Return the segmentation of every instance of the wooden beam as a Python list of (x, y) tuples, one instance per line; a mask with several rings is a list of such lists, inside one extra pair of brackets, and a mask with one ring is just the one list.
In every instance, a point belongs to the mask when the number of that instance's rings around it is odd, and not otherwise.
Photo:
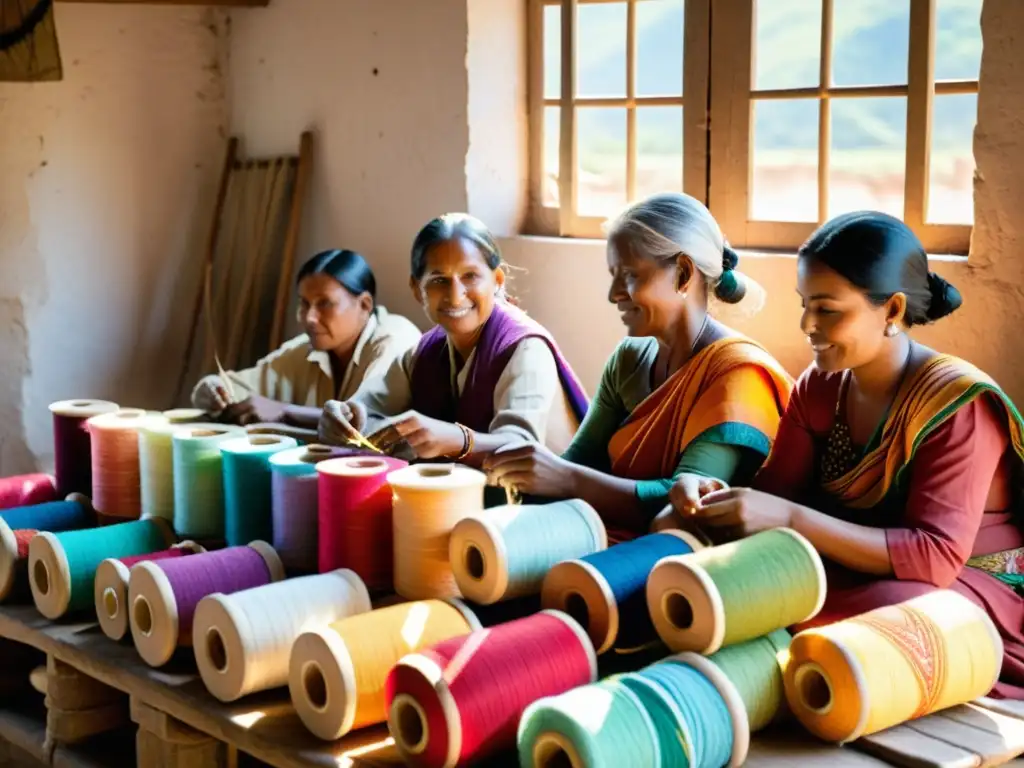
[(70, 3), (76, 3), (142, 5), (205, 6), (224, 7), (265, 7), (269, 5), (270, 0), (57, 0), (57, 2)]

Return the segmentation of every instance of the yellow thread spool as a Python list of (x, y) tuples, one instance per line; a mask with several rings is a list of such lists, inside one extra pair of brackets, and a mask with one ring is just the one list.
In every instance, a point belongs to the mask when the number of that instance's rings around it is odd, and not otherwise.
[(999, 679), (1004, 645), (990, 617), (969, 599), (949, 590), (938, 590), (897, 605), (880, 608), (857, 617), (799, 633), (792, 641), (784, 678), (786, 696), (792, 712), (807, 729), (824, 740), (842, 744), (987, 694)]
[(826, 587), (824, 568), (818, 553), (802, 535), (787, 527), (760, 532), (747, 538), (683, 555), (663, 558), (651, 572), (646, 588), (647, 603), (654, 626), (663, 642), (674, 652), (692, 651), (708, 656), (723, 647), (755, 638), (772, 631), (808, 620), (820, 611), (825, 599)]
[(324, 629), (303, 633), (294, 643), (290, 657), (288, 682), (292, 703), (306, 727), (319, 738), (330, 741), (337, 739), (352, 730), (385, 721), (387, 717), (384, 683), (391, 668), (404, 656), (443, 640), (464, 635), (481, 628), (475, 616), (459, 600), (426, 600), (395, 605), (346, 618)]
[(399, 595), (408, 599), (419, 599), (459, 597), (461, 593), (456, 583), (449, 556), (450, 535), (456, 524), (469, 515), (482, 512), (486, 477), (482, 472), (460, 465), (421, 465), (402, 468), (390, 473), (387, 478), (393, 492), (394, 570), (394, 588)]

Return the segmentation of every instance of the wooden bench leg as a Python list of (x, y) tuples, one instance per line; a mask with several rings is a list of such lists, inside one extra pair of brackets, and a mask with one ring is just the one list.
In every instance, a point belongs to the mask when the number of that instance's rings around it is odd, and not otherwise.
[(47, 660), (46, 689), (47, 723), (47, 746), (52, 749), (54, 744), (74, 744), (101, 733), (116, 729), (128, 723), (128, 697), (121, 692), (102, 683), (50, 656)]
[(138, 726), (136, 741), (137, 768), (233, 768), (233, 751), (225, 744), (133, 698), (130, 704), (131, 718)]

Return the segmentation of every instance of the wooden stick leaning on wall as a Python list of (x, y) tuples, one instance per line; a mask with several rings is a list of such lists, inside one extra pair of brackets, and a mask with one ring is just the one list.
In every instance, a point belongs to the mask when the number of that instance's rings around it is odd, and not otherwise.
[(237, 138), (233, 137), (228, 141), (209, 234), (207, 241), (204, 266), (200, 273), (200, 283), (193, 306), (192, 318), (178, 380), (173, 397), (176, 402), (184, 385), (190, 362), (203, 301), (204, 282), (207, 266), (212, 265), (216, 251), (219, 234), (220, 220), (225, 201), (237, 150), (238, 142)]
[(312, 168), (313, 132), (306, 131), (301, 135), (298, 165), (293, 192), (292, 204), (283, 252), (283, 257), (276, 299), (274, 318), (269, 341), (269, 348), (274, 349), (280, 345), (282, 340), (286, 312), (290, 296), (290, 286), (304, 203), (308, 188)]

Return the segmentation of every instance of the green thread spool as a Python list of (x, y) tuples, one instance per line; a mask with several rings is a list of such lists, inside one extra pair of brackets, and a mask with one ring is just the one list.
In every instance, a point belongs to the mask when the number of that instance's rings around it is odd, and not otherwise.
[(176, 431), (172, 436), (174, 492), (174, 529), (180, 535), (201, 540), (220, 540), (224, 538), (225, 524), (221, 445), (225, 441), (245, 434), (244, 428), (215, 424), (193, 424)]
[(750, 537), (685, 555), (666, 557), (655, 566), (648, 580), (646, 590), (648, 608), (659, 637), (673, 652), (692, 651), (705, 655), (713, 654), (721, 648), (756, 638), (778, 629), (808, 620), (820, 611), (825, 597), (826, 585), (824, 569), (820, 556), (803, 536), (787, 527), (760, 532)]
[(30, 541), (28, 561), (29, 581), (34, 603), (41, 614), (50, 619), (57, 619), (65, 614), (94, 606), (94, 577), (99, 564), (106, 558), (124, 558), (155, 552), (169, 547), (174, 541), (174, 534), (167, 522), (158, 517), (90, 529), (58, 533), (40, 532)]
[(223, 479), (225, 514), (225, 538), (228, 546), (243, 546), (254, 540), (272, 541), (273, 535), (270, 458), (277, 452), (297, 447), (295, 438), (269, 434), (254, 434), (248, 436), (229, 439), (220, 444)]
[(562, 561), (579, 558), (607, 548), (607, 535), (602, 521), (594, 509), (582, 500), (574, 499), (542, 505), (506, 505), (485, 510), (459, 521), (452, 531), (449, 543), (449, 555), (456, 582), (463, 595), (471, 601), (485, 605), (512, 598), (540, 593), (544, 578), (553, 566)]
[(540, 699), (527, 707), (520, 720), (517, 741), (521, 767), (526, 768), (648, 768), (661, 765), (661, 751), (654, 723), (638, 696), (619, 679), (612, 677), (594, 684), (582, 686), (557, 696)]

